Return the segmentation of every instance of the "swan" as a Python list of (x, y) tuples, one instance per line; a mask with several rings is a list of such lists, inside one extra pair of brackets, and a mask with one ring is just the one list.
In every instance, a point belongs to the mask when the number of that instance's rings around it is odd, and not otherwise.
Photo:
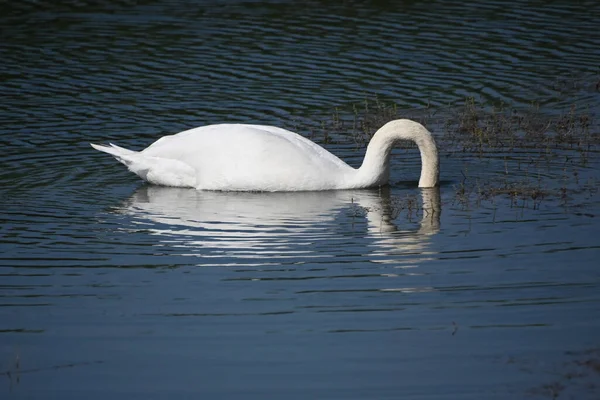
[(373, 136), (367, 148), (361, 168), (355, 169), (325, 149), (299, 134), (274, 126), (239, 124), (220, 124), (198, 127), (172, 135), (162, 137), (142, 151), (132, 151), (113, 144), (105, 145), (90, 144), (95, 149), (112, 155), (132, 172), (151, 184), (166, 186), (195, 188), (199, 190), (238, 191), (313, 191), (370, 188), (388, 184), (390, 171), (389, 162), (391, 150), (398, 140), (413, 140), (420, 150), (422, 164), (419, 188), (437, 187), (439, 178), (439, 158), (434, 138), (423, 125), (409, 119), (398, 119), (386, 123)]

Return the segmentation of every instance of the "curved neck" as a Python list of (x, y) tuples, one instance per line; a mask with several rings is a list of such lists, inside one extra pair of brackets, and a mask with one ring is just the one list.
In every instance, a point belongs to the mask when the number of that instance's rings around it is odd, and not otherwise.
[(420, 152), (422, 166), (419, 187), (434, 187), (438, 185), (439, 175), (439, 161), (437, 148), (432, 135), (424, 126), (414, 121), (403, 119), (399, 119), (387, 123), (376, 132), (368, 145), (364, 160), (358, 171), (358, 177), (363, 186), (380, 186), (388, 183), (389, 177), (389, 162), (391, 151), (397, 141), (408, 140), (416, 143)]

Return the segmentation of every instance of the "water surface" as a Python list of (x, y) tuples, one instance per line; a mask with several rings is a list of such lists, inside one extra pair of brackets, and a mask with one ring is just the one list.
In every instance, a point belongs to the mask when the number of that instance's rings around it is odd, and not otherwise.
[[(318, 122), (338, 108), (347, 110), (374, 95), (407, 108), (440, 107), (463, 103), (466, 96), (523, 109), (536, 102), (548, 114), (567, 113), (573, 105), (594, 115), (599, 111), (597, 2), (495, 2), (410, 1), (394, 6), (372, 1), (328, 2), (171, 1), (38, 3), (33, 1), (0, 5), (0, 133), (1, 155), (0, 364), (2, 398), (192, 398), (457, 399), (553, 397), (598, 398), (598, 373), (585, 361), (598, 359), (600, 314), (598, 159), (595, 147), (584, 158), (578, 149), (559, 150), (541, 161), (539, 148), (485, 153), (442, 148), (442, 184), (439, 190), (416, 189), (420, 162), (415, 149), (394, 150), (390, 189), (312, 193), (211, 193), (146, 186), (112, 159), (89, 148), (88, 142), (113, 142), (139, 150), (163, 135), (206, 123), (229, 122), (267, 123), (312, 133), (297, 121)], [(529, 178), (556, 194), (541, 200), (499, 197), (465, 201), (457, 194), (463, 181), (513, 184)], [(328, 149), (358, 167), (365, 150), (350, 141), (326, 144)], [(443, 144), (444, 124), (429, 126)]]

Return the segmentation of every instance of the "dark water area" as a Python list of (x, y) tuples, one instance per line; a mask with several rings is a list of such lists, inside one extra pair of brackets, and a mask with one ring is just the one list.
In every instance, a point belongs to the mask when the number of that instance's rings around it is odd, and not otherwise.
[[(374, 96), (398, 105), (399, 110), (449, 110), (471, 97), (485, 103), (562, 116), (577, 109), (593, 120), (588, 137), (598, 137), (600, 42), (598, 2), (536, 1), (500, 2), (406, 1), (391, 5), (385, 2), (121, 1), (4, 2), (0, 4), (0, 342), (0, 398), (47, 398), (398, 399), (491, 399), (562, 398), (595, 399), (600, 395), (600, 232), (599, 161), (597, 144), (516, 148), (484, 152), (449, 139), (444, 123), (428, 125), (440, 143), (442, 186), (438, 189), (417, 189), (420, 156), (413, 148), (393, 150), (391, 186), (380, 190), (296, 193), (217, 193), (147, 186), (107, 155), (93, 151), (88, 142), (110, 142), (140, 150), (163, 135), (206, 124), (224, 122), (274, 124), (311, 136), (303, 121), (319, 122), (338, 108), (344, 112)], [(360, 165), (365, 147), (338, 139), (324, 146), (353, 166)], [(490, 191), (523, 186), (525, 181), (542, 189), (546, 196), (489, 195)]]

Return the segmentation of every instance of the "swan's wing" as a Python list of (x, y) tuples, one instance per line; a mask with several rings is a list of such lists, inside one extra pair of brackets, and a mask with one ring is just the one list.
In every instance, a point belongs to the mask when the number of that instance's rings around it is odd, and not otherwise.
[(341, 168), (350, 168), (349, 165), (339, 158), (331, 153), (321, 146), (301, 135), (285, 129), (277, 127), (264, 125), (251, 125), (251, 126), (281, 137), (285, 138), (293, 145), (304, 150), (307, 154), (311, 154), (313, 157), (330, 162)]
[(234, 158), (239, 161), (250, 157), (251, 152), (262, 156), (266, 151), (271, 154), (264, 154), (269, 157), (274, 157), (282, 153), (295, 159), (301, 157), (306, 159), (303, 161), (332, 164), (340, 168), (350, 168), (346, 163), (322, 147), (302, 136), (286, 129), (264, 125), (236, 124), (220, 124), (200, 127), (187, 130), (174, 135), (164, 136), (156, 141), (142, 152), (148, 155), (165, 156), (176, 158), (189, 157), (190, 153), (194, 154), (198, 157), (209, 157), (213, 159), (220, 156), (227, 157), (231, 162)]
[(211, 125), (193, 129), (160, 139), (141, 152), (147, 156), (165, 158), (182, 161), (194, 168), (197, 175), (197, 187), (204, 189), (237, 190), (316, 190), (336, 188), (354, 169), (323, 148), (295, 133), (284, 129), (260, 125), (224, 124), (222, 125)]

